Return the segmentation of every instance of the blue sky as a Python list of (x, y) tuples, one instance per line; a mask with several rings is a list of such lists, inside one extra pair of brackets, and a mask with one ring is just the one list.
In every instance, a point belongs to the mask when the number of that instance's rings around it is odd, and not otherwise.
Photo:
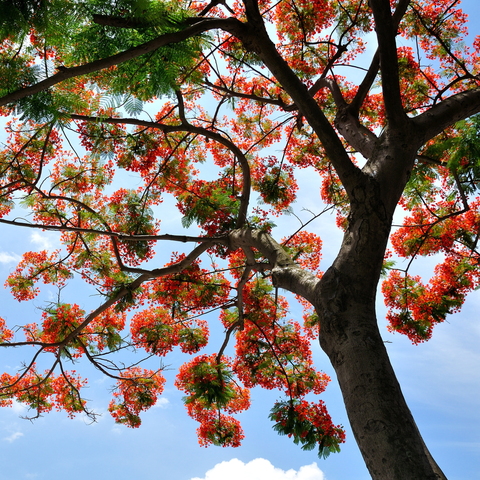
[[(142, 416), (143, 426), (134, 430), (115, 424), (106, 409), (111, 396), (109, 379), (80, 363), (77, 370), (89, 379), (89, 388), (86, 394), (92, 408), (102, 414), (97, 423), (89, 424), (82, 416), (70, 421), (64, 413), (51, 413), (31, 423), (19, 417), (27, 413), (20, 405), (0, 410), (0, 480), (26, 479), (73, 480), (89, 478), (141, 478), (145, 480), (219, 480), (224, 478), (258, 480), (366, 480), (370, 478), (351, 433), (339, 388), (332, 368), (318, 345), (313, 344), (315, 366), (331, 375), (332, 381), (322, 396), (335, 423), (345, 425), (347, 437), (341, 453), (320, 461), (314, 452), (304, 452), (289, 439), (276, 435), (267, 416), (277, 396), (277, 392), (252, 390), (252, 409), (238, 417), (242, 423), (246, 437), (240, 448), (199, 447), (195, 431), (198, 425), (187, 416), (179, 393), (173, 385), (176, 370), (187, 357), (177, 352), (165, 359), (167, 384), (161, 402)], [(413, 346), (405, 337), (388, 334), (384, 320), (385, 310), (381, 297), (378, 303), (379, 324), (404, 394), (427, 444), (449, 480), (480, 480), (480, 325), (478, 318), (480, 295), (474, 291), (461, 311), (436, 328), (432, 340), (425, 345)], [(0, 285), (4, 282), (23, 252), (58, 246), (57, 234), (2, 226), (0, 241)], [(0, 290), (0, 315), (10, 323), (23, 324), (36, 320), (43, 302), (54, 298), (57, 291), (47, 286), (34, 302), (18, 304), (7, 291)], [(299, 197), (294, 207), (305, 221), (310, 217), (302, 208), (317, 212), (321, 210), (318, 177), (304, 170), (300, 175)], [(314, 223), (311, 230), (321, 236), (324, 242), (323, 269), (327, 269), (339, 247), (341, 236), (335, 226), (334, 217), (326, 214)], [(90, 287), (74, 282), (67, 287), (64, 297), (86, 309), (92, 309), (99, 301)], [(0, 371), (14, 372), (28, 356), (22, 350), (0, 350)], [(172, 234), (178, 228), (180, 216), (173, 213), (167, 201), (162, 207), (167, 214), (161, 229)], [(480, 10), (475, 0), (462, 2), (470, 15), (472, 33), (480, 33), (478, 17)], [(282, 237), (298, 228), (292, 216), (277, 222), (276, 238)], [(418, 263), (417, 272), (426, 276), (431, 275), (435, 259), (429, 258)], [(213, 330), (210, 351), (217, 351), (222, 339), (222, 332)], [(291, 314), (293, 318), (302, 316), (300, 308), (291, 302)]]

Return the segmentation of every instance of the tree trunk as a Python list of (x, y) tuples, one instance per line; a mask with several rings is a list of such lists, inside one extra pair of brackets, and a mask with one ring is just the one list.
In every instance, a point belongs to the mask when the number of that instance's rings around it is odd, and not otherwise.
[(326, 274), (327, 278), (321, 289), (323, 300), (317, 308), (320, 318), (320, 344), (329, 357), (336, 372), (353, 432), (369, 471), (374, 480), (432, 480), (445, 479), (444, 475), (434, 462), (427, 450), (404, 398), (389, 359), (377, 326), (374, 302), (372, 298), (365, 298), (346, 276), (331, 268)]
[[(375, 297), (385, 250), (389, 235), (395, 202), (389, 197), (385, 202), (375, 179), (366, 182), (363, 187), (355, 190), (355, 198), (351, 199), (351, 211), (342, 247), (333, 265), (325, 274), (317, 286), (314, 305), (320, 318), (320, 345), (329, 357), (336, 372), (353, 432), (373, 480), (437, 480), (446, 478), (427, 450), (405, 400), (388, 357), (386, 349), (378, 328), (375, 309)], [(392, 190), (401, 191), (398, 185)]]

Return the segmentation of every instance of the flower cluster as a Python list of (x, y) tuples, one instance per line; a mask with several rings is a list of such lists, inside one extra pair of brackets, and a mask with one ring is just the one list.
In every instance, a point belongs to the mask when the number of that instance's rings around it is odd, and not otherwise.
[(117, 391), (114, 392), (114, 398), (109, 405), (109, 410), (116, 423), (124, 424), (132, 428), (137, 428), (141, 425), (140, 413), (154, 406), (159, 396), (163, 391), (165, 379), (160, 372), (156, 372), (135, 367), (131, 367), (120, 374), (121, 378), (117, 383)]
[(37, 416), (50, 411), (55, 407), (57, 411), (64, 410), (71, 417), (84, 411), (86, 402), (80, 395), (81, 388), (85, 386), (87, 382), (76, 374), (74, 370), (70, 372), (62, 372), (62, 375), (57, 376), (53, 375), (51, 371), (46, 371), (42, 374), (36, 370), (35, 364), (32, 364), (23, 374), (18, 373), (14, 376), (5, 373), (0, 376), (0, 406), (7, 406), (12, 405), (13, 398), (18, 402), (37, 412)]
[(341, 426), (335, 426), (332, 421), (323, 403), (310, 403), (304, 400), (292, 400), (288, 401), (277, 401), (271, 411), (270, 415), (270, 419), (275, 422), (274, 428), (279, 434), (293, 437), (295, 444), (301, 444), (303, 450), (311, 450), (318, 446), (318, 454), (319, 458), (325, 458), (331, 453), (340, 451), (339, 445), (345, 441), (345, 435)]
[[(180, 369), (175, 384), (180, 390), (186, 393), (185, 401), (188, 414), (200, 423), (198, 430), (199, 443), (204, 446), (211, 444), (226, 446), (239, 446), (243, 436), (243, 432), (238, 421), (230, 415), (249, 409), (250, 403), (250, 397), (249, 390), (241, 387), (235, 382), (229, 358), (222, 357), (222, 362), (218, 362), (215, 355), (202, 355), (183, 365)], [(229, 416), (220, 412), (225, 411)]]
[(6, 323), (4, 319), (0, 317), (0, 343), (8, 342), (13, 339), (13, 334), (12, 330), (11, 330), (6, 327)]

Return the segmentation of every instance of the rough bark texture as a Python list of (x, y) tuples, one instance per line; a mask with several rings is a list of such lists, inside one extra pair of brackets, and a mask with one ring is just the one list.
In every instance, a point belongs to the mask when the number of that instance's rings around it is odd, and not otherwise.
[(327, 273), (319, 291), (319, 299), (317, 310), (321, 319), (320, 344), (329, 357), (336, 372), (343, 396), (350, 423), (361, 452), (371, 475), (374, 480), (427, 479), (437, 480), (445, 477), (428, 453), (404, 398), (388, 358), (384, 344), (377, 328), (374, 301), (371, 295), (366, 296), (350, 278), (332, 267)]
[(331, 268), (327, 271), (317, 287), (315, 304), (320, 320), (320, 345), (329, 357), (336, 372), (354, 435), (373, 479), (377, 480), (432, 479), (446, 478), (428, 452), (404, 398), (388, 357), (385, 346), (378, 329), (375, 308), (375, 297), (382, 263), (395, 207), (407, 180), (415, 158), (415, 146), (408, 145), (403, 138), (387, 132), (372, 155), (371, 163), (365, 170), (371, 170), (367, 181), (354, 190), (348, 226), (340, 252)]
[(385, 346), (378, 329), (375, 308), (375, 297), (383, 258), (389, 235), (394, 210), (408, 177), (413, 163), (415, 152), (401, 137), (387, 134), (373, 154), (368, 180), (354, 190), (348, 226), (340, 252), (332, 267), (327, 271), (317, 287), (315, 304), (320, 320), (320, 345), (329, 357), (337, 374), (351, 425), (356, 439), (370, 473), (375, 480), (400, 479), (437, 479), (445, 477), (428, 452), (404, 398), (388, 357)]

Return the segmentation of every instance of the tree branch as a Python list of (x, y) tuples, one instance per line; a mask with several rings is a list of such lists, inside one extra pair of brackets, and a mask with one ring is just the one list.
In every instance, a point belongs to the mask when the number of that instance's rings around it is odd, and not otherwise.
[(160, 123), (135, 119), (119, 118), (104, 118), (74, 114), (69, 116), (75, 120), (97, 122), (101, 122), (113, 124), (126, 124), (140, 126), (157, 129), (167, 133), (184, 131), (198, 134), (215, 141), (223, 145), (231, 151), (237, 158), (240, 164), (243, 176), (243, 182), (242, 193), (240, 197), (240, 204), (236, 227), (240, 228), (245, 224), (250, 197), (251, 183), (250, 167), (247, 159), (242, 151), (232, 142), (220, 134), (207, 129), (190, 124), (183, 115), (182, 123), (178, 126), (172, 125), (165, 125)]
[(328, 157), (334, 166), (348, 194), (352, 193), (354, 185), (363, 181), (363, 175), (350, 159), (334, 129), (319, 106), (310, 94), (305, 86), (282, 57), (269, 37), (256, 3), (252, 0), (244, 0), (247, 11), (248, 23), (227, 27), (231, 33), (241, 40), (245, 48), (256, 52), (267, 67), (294, 101), (300, 112), (307, 120), (322, 143)]
[[(359, 122), (359, 116), (360, 110), (377, 75), (380, 65), (380, 53), (377, 47), (366, 75), (361, 83), (353, 100), (349, 105), (344, 108), (340, 107), (335, 120), (335, 126), (342, 135), (350, 144), (354, 148), (366, 158), (370, 158), (377, 141), (376, 135)], [(400, 0), (398, 4), (392, 19), (392, 30), (396, 33), (399, 24), (410, 2), (409, 0)]]
[(216, 85), (207, 79), (203, 82), (213, 90), (217, 90), (223, 92), (228, 96), (245, 99), (256, 101), (260, 103), (263, 103), (275, 105), (281, 108), (286, 111), (291, 111), (295, 109), (295, 105), (289, 105), (284, 102), (280, 99), (260, 97), (260, 96), (253, 94), (246, 94), (241, 92), (237, 92), (229, 88), (224, 86)]
[(347, 106), (344, 107), (339, 109), (335, 118), (335, 125), (337, 129), (352, 147), (368, 160), (372, 154), (378, 137), (366, 127), (360, 123), (359, 118), (353, 114)]
[(480, 87), (467, 91), (458, 93), (435, 105), (411, 120), (413, 124), (413, 131), (417, 132), (419, 146), (425, 144), (426, 142), (457, 122), (480, 112)]
[[(351, 113), (357, 116), (364, 101), (377, 75), (380, 65), (380, 56), (378, 48), (377, 48), (367, 72), (357, 91), (355, 97), (350, 105)], [(393, 15), (393, 27), (395, 30), (395, 34), (398, 29), (399, 24), (405, 13), (410, 3), (410, 0), (400, 0), (397, 5), (397, 7)]]
[(121, 232), (107, 231), (102, 231), (88, 228), (64, 226), (60, 225), (36, 224), (14, 220), (0, 219), (0, 223), (9, 224), (7, 225), (62, 232), (67, 231), (81, 233), (88, 233), (117, 238), (122, 241), (133, 242), (156, 241), (171, 241), (185, 243), (195, 243), (214, 242), (218, 243), (224, 241), (224, 237), (200, 237), (180, 235), (165, 234), (159, 235), (132, 235)]
[(161, 268), (152, 270), (141, 275), (132, 282), (120, 290), (116, 295), (105, 302), (96, 309), (86, 316), (84, 321), (60, 342), (48, 346), (62, 346), (66, 345), (74, 338), (81, 333), (84, 328), (99, 315), (115, 304), (126, 295), (140, 287), (145, 282), (152, 279), (180, 272), (186, 268), (205, 251), (209, 248), (209, 244), (202, 244), (193, 249), (187, 256), (178, 263)]
[(152, 52), (165, 45), (174, 44), (181, 42), (205, 32), (214, 29), (227, 29), (227, 27), (232, 27), (232, 23), (241, 23), (233, 19), (210, 19), (206, 18), (179, 32), (164, 34), (150, 41), (120, 53), (82, 65), (69, 68), (63, 68), (56, 74), (42, 81), (28, 87), (23, 88), (4, 96), (0, 98), (0, 107), (17, 101), (21, 99), (43, 91), (65, 80), (76, 77), (93, 73), (133, 59), (150, 52)]
[(246, 228), (233, 231), (229, 235), (229, 245), (232, 250), (248, 247), (253, 247), (259, 251), (262, 255), (268, 259), (269, 263), (268, 269), (272, 271), (272, 279), (274, 286), (286, 289), (293, 293), (300, 295), (309, 301), (313, 304), (315, 300), (315, 293), (317, 284), (321, 281), (314, 274), (303, 269), (294, 262), (281, 245), (276, 242), (268, 233), (259, 230), (247, 229)]
[(365, 76), (358, 88), (357, 92), (353, 100), (350, 104), (349, 109), (353, 115), (358, 116), (360, 109), (372, 86), (378, 73), (379, 68), (380, 64), (380, 57), (378, 49), (377, 49), (372, 59), (371, 63)]
[[(382, 76), (382, 88), (387, 120), (390, 126), (394, 127), (405, 124), (408, 118), (405, 113), (403, 108), (400, 91), (396, 39), (398, 24), (392, 17), (389, 0), (370, 0), (369, 3), (374, 16), (380, 62), (380, 68)], [(409, 1), (404, 1), (401, 6), (405, 8), (408, 6)]]

